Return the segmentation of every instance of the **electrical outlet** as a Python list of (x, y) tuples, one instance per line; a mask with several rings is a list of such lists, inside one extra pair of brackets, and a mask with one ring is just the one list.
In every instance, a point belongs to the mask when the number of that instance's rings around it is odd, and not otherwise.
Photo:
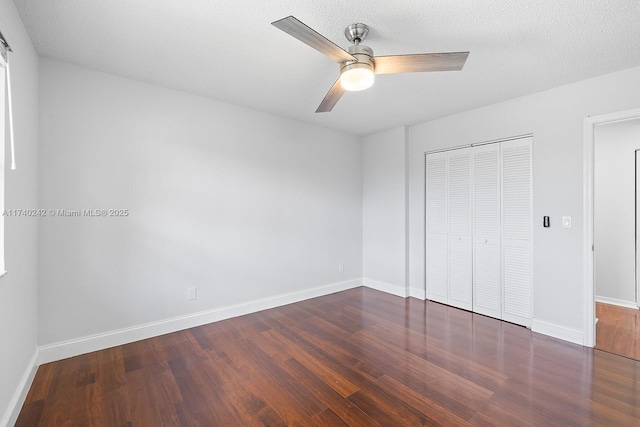
[(338, 268), (338, 272), (343, 272), (344, 270), (344, 265), (343, 263), (339, 263)]
[(197, 288), (195, 287), (191, 287), (187, 289), (187, 300), (189, 301), (198, 299), (197, 298)]

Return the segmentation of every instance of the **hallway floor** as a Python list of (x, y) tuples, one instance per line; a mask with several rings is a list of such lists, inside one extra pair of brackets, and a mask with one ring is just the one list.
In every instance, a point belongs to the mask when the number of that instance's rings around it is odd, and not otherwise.
[(640, 310), (597, 302), (596, 305), (596, 316), (598, 320), (596, 327), (596, 348), (609, 352), (617, 354), (637, 360), (640, 360)]

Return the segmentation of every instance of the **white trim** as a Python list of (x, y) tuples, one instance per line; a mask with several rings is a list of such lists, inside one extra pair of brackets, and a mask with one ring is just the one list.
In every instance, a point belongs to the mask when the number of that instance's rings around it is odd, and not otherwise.
[(583, 345), (584, 337), (582, 331), (569, 328), (559, 325), (534, 319), (532, 322), (532, 331), (549, 336), (581, 345)]
[(39, 347), (40, 353), (39, 360), (40, 364), (46, 363), (144, 339), (182, 330), (218, 321), (309, 299), (357, 287), (362, 285), (362, 279), (353, 279), (353, 280), (317, 287), (312, 289), (255, 300), (240, 304), (199, 312), (121, 329), (45, 345)]
[(475, 143), (458, 146), (447, 148), (438, 149), (424, 152), (425, 155), (430, 154), (448, 151), (450, 151), (480, 146), (501, 143), (531, 137), (533, 137), (533, 133), (528, 133), (526, 134), (510, 137), (491, 140)]
[(403, 135), (404, 165), (404, 179), (405, 177), (404, 188), (405, 197), (404, 204), (404, 258), (405, 262), (404, 281), (405, 287), (408, 291), (408, 295), (411, 296), (411, 278), (411, 259), (411, 250), (410, 237), (411, 229), (410, 224), (411, 218), (410, 214), (411, 196), (410, 190), (409, 151), (409, 139), (407, 126), (403, 126)]
[(0, 273), (0, 277), (2, 277), (7, 274), (7, 273), (6, 269), (5, 271), (1, 271)]
[(11, 153), (11, 170), (16, 170), (15, 153), (14, 135), (13, 120), (12, 94), (11, 89), (11, 81), (10, 66), (7, 56), (6, 73), (7, 97), (8, 108), (9, 128), (10, 143)]
[(595, 297), (595, 301), (603, 303), (610, 304), (627, 308), (637, 309), (639, 308), (635, 301), (629, 301), (621, 300), (613, 298), (605, 297), (596, 295)]
[(584, 220), (583, 231), (583, 277), (584, 287), (583, 298), (584, 312), (583, 321), (584, 335), (582, 344), (587, 347), (595, 347), (595, 321), (594, 262), (593, 251), (594, 235), (594, 129), (596, 125), (631, 119), (640, 118), (640, 109), (626, 111), (584, 118), (583, 173), (583, 216)]
[(1, 427), (13, 426), (16, 422), (28, 392), (33, 382), (38, 366), (39, 350), (36, 348), (26, 368), (18, 385), (11, 398), (4, 414), (0, 422)]
[(413, 288), (409, 288), (409, 292), (408, 290), (409, 295), (407, 296), (417, 298), (422, 300), (426, 300), (426, 291), (425, 289)]
[(363, 285), (370, 288), (405, 298), (409, 296), (406, 287), (402, 286), (395, 285), (364, 278), (363, 281)]

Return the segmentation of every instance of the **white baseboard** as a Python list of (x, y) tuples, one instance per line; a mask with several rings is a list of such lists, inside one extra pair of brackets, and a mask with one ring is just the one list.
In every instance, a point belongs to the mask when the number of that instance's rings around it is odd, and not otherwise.
[[(368, 279), (357, 279), (336, 283), (310, 289), (247, 302), (163, 320), (51, 344), (40, 346), (34, 355), (31, 367), (25, 374), (12, 401), (12, 406), (24, 400), (38, 365), (103, 349), (153, 337), (230, 318), (244, 315), (357, 287), (364, 286), (404, 298), (410, 296), (422, 299), (427, 298), (423, 290), (393, 285)], [(532, 325), (532, 331), (578, 344), (583, 345), (583, 335), (581, 331), (534, 319)], [(1, 420), (7, 422), (13, 415), (18, 416), (21, 402), (15, 415), (13, 409)]]
[(409, 296), (423, 300), (426, 300), (426, 291), (423, 287), (423, 289), (409, 288)]
[(569, 328), (555, 324), (534, 319), (532, 320), (532, 331), (556, 338), (571, 342), (580, 345), (584, 345), (584, 335), (582, 331)]
[(39, 348), (40, 355), (39, 360), (40, 364), (46, 363), (136, 341), (182, 330), (226, 319), (256, 312), (357, 287), (362, 285), (362, 279), (357, 279), (331, 284), (306, 290), (251, 301), (244, 303), (195, 313), (121, 329), (41, 346)]
[(38, 366), (39, 350), (36, 348), (22, 376), (5, 412), (5, 413), (0, 421), (0, 426), (3, 427), (14, 426), (16, 422), (28, 392), (35, 376)]
[(364, 286), (394, 295), (406, 298), (408, 295), (407, 289), (403, 286), (399, 286), (364, 278), (362, 281)]
[(633, 301), (620, 300), (618, 299), (600, 296), (596, 296), (595, 298), (596, 302), (598, 302), (615, 305), (628, 308), (637, 309), (638, 309), (638, 305)]

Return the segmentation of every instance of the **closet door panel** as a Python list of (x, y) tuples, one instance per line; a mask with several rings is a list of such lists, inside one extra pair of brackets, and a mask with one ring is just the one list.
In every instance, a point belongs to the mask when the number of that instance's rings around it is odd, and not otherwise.
[(472, 149), (462, 149), (449, 152), (448, 186), (449, 238), (449, 284), (448, 303), (453, 306), (468, 310), (472, 310), (473, 282), (472, 255), (473, 251), (472, 242), (472, 190), (471, 186), (472, 172)]
[(426, 232), (426, 289), (427, 299), (448, 304), (448, 199), (447, 195), (448, 183), (448, 171), (447, 152), (426, 155), (426, 220), (425, 224)]
[(449, 248), (449, 293), (448, 304), (460, 308), (467, 310), (472, 310), (473, 306), (473, 279), (472, 262), (473, 256), (472, 249), (472, 245), (469, 237), (455, 237), (450, 241)]
[(427, 252), (426, 277), (427, 299), (446, 304), (448, 303), (448, 271), (447, 242), (446, 238), (442, 239), (431, 238), (427, 242)]
[(474, 249), (474, 292), (473, 311), (478, 313), (497, 318), (502, 318), (502, 314), (501, 268), (500, 243), (498, 239), (485, 239), (480, 243), (476, 243)]
[(501, 216), (500, 147), (498, 143), (484, 146), (477, 147), (474, 153), (473, 197), (474, 211), (474, 239), (473, 262), (474, 290), (473, 311), (496, 318), (502, 318), (501, 236)]
[(532, 137), (501, 143), (502, 159), (502, 225), (503, 301), (502, 318), (508, 321), (530, 327), (533, 314), (532, 309), (533, 296), (532, 241)]
[(531, 261), (532, 255), (530, 245), (516, 242), (512, 242), (504, 247), (503, 252), (503, 259), (504, 267), (503, 271), (504, 279), (504, 305), (502, 318), (508, 321), (530, 327), (532, 315), (532, 285), (531, 281), (532, 273), (532, 265)]

